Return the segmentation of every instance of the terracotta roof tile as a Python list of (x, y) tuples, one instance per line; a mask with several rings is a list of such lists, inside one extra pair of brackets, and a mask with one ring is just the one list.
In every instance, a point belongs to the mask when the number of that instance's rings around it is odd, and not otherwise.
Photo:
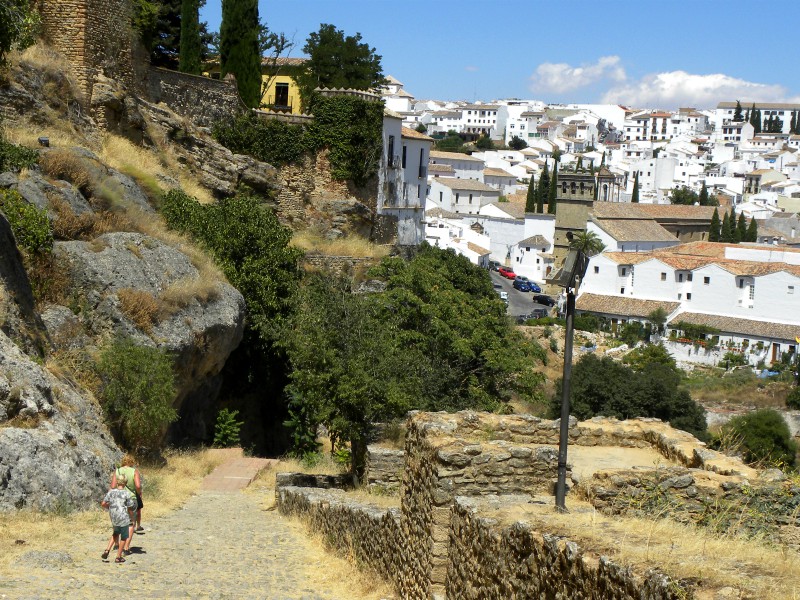
[(484, 162), (482, 159), (476, 158), (466, 154), (454, 152), (434, 151), (430, 151), (430, 159), (442, 159), (457, 160), (477, 162)]
[(664, 309), (668, 315), (675, 311), (681, 304), (677, 302), (671, 302), (641, 299), (619, 296), (611, 296), (588, 293), (583, 293), (576, 299), (576, 309), (581, 311), (623, 316), (646, 317), (658, 308)]
[(502, 169), (494, 168), (486, 168), (482, 171), (484, 176), (500, 177), (510, 177), (516, 179), (514, 175)]
[(461, 190), (487, 192), (493, 192), (499, 195), (499, 190), (493, 187), (487, 185), (479, 181), (471, 179), (443, 178), (436, 180), (441, 184), (453, 190)]
[(403, 126), (401, 132), (401, 136), (403, 137), (422, 140), (429, 141), (433, 142), (433, 138), (426, 135), (413, 129)]
[(491, 250), (483, 248), (478, 245), (468, 241), (467, 246), (471, 251), (475, 252), (481, 256), (490, 254)]
[(795, 338), (800, 337), (800, 325), (785, 324), (732, 317), (688, 312), (684, 312), (673, 318), (672, 323), (683, 321), (695, 325), (705, 325), (714, 327), (724, 333), (731, 334), (748, 335), (784, 341), (794, 342)]
[(654, 220), (646, 219), (598, 219), (594, 218), (591, 220), (600, 227), (616, 240), (622, 242), (634, 241), (653, 242), (665, 242), (672, 241), (678, 244), (677, 238)]

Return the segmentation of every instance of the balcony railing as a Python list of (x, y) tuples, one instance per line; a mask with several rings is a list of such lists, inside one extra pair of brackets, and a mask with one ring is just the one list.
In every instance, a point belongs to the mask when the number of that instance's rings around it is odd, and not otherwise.
[(288, 99), (284, 98), (279, 98), (277, 99), (273, 96), (266, 98), (265, 107), (269, 110), (277, 112), (285, 112), (292, 113), (292, 103)]

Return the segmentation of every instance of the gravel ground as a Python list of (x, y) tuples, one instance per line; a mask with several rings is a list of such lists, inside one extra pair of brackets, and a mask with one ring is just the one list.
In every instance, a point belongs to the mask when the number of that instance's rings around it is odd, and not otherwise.
[(134, 538), (131, 547), (133, 552), (123, 564), (115, 564), (113, 551), (109, 560), (100, 560), (111, 526), (101, 531), (76, 532), (72, 548), (31, 550), (18, 560), (18, 572), (9, 579), (0, 580), (0, 599), (91, 598), (130, 597), (160, 599), (184, 598), (299, 600), (344, 600), (344, 597), (311, 588), (309, 570), (314, 570), (318, 581), (321, 566), (309, 562), (309, 556), (318, 556), (298, 525), (282, 518), (277, 512), (263, 509), (264, 496), (260, 494), (202, 492), (192, 497), (183, 508), (145, 525), (145, 534)]

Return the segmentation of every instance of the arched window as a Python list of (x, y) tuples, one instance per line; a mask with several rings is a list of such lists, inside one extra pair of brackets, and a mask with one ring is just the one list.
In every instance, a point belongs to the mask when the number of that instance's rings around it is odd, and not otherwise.
[(567, 184), (566, 182), (562, 182), (562, 193), (565, 194), (566, 194), (567, 190)]
[(608, 184), (604, 184), (603, 187), (603, 200), (606, 201), (608, 200)]
[(575, 182), (571, 182), (570, 189), (571, 194), (574, 195), (575, 195), (576, 191), (576, 184)]

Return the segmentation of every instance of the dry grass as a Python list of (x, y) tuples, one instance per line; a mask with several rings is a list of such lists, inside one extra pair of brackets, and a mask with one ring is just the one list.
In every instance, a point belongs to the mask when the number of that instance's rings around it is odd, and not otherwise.
[(343, 466), (335, 462), (329, 453), (322, 453), (320, 461), (313, 465), (310, 465), (298, 459), (287, 457), (282, 458), (278, 463), (260, 472), (249, 489), (254, 491), (258, 488), (264, 488), (275, 489), (276, 477), (278, 473), (296, 473), (300, 472), (310, 474), (326, 474), (335, 475), (344, 472)]
[(169, 314), (173, 314), (177, 311), (188, 306), (192, 300), (196, 300), (202, 304), (206, 304), (218, 298), (220, 294), (219, 281), (196, 277), (179, 279), (172, 283), (160, 293), (159, 299), (162, 304), (162, 310)]
[(50, 177), (70, 182), (85, 195), (89, 195), (94, 191), (96, 184), (91, 174), (86, 167), (84, 160), (68, 149), (55, 149), (40, 157), (39, 162), (43, 172)]
[(290, 245), (301, 249), (307, 252), (314, 252), (332, 256), (346, 256), (358, 258), (381, 258), (388, 255), (389, 251), (388, 247), (376, 244), (360, 237), (348, 237), (332, 240), (328, 240), (312, 229), (294, 232)]
[[(0, 571), (14, 567), (15, 560), (23, 553), (33, 548), (54, 547), (70, 548), (73, 531), (106, 530), (108, 521), (107, 513), (99, 509), (99, 497), (98, 508), (77, 512), (57, 511), (53, 513), (43, 513), (32, 511), (23, 511), (12, 513), (0, 513)], [(182, 451), (166, 453), (166, 466), (142, 465), (140, 470), (144, 479), (144, 492), (147, 505), (144, 514), (146, 519), (156, 518), (176, 509), (198, 490), (203, 478), (221, 462), (221, 458), (206, 450), (186, 452)], [(17, 539), (26, 541), (24, 545), (16, 544)]]
[(156, 322), (161, 309), (161, 304), (151, 293), (130, 288), (124, 288), (117, 291), (117, 296), (119, 300), (121, 310), (138, 328), (145, 332), (149, 333)]
[[(778, 600), (800, 598), (800, 560), (797, 552), (771, 543), (767, 540), (747, 539), (730, 535), (717, 535), (666, 519), (647, 519), (608, 517), (596, 512), (590, 505), (573, 500), (569, 504), (570, 513), (562, 515), (553, 511), (552, 506), (542, 506), (510, 518), (524, 518), (541, 531), (564, 536), (597, 554), (604, 554), (616, 561), (643, 571), (648, 568), (655, 568), (675, 579), (702, 582), (703, 589), (731, 586), (747, 592), (745, 597)], [(700, 592), (696, 598), (705, 598)]]

